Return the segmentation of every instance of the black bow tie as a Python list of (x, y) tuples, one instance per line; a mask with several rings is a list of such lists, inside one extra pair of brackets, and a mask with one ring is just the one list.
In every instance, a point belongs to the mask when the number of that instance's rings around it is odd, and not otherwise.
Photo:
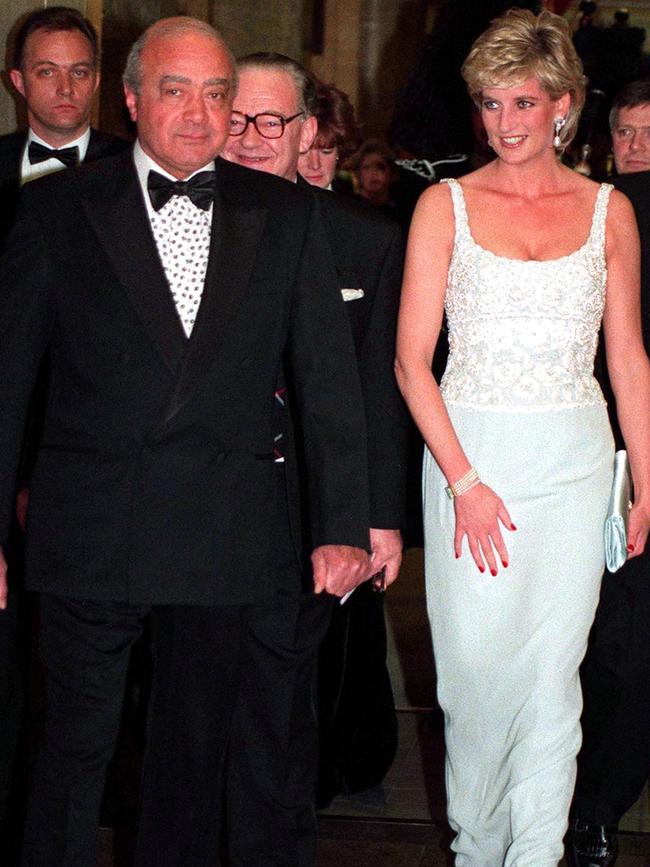
[(215, 171), (209, 171), (200, 172), (187, 181), (173, 181), (155, 171), (151, 170), (148, 175), (147, 185), (151, 203), (155, 211), (159, 211), (173, 196), (188, 196), (192, 203), (203, 210), (207, 211), (214, 199), (215, 185)]
[(53, 149), (45, 146), (35, 141), (31, 141), (28, 150), (28, 159), (31, 164), (36, 164), (53, 158), (59, 161), (68, 168), (79, 164), (79, 148), (76, 146), (60, 149)]

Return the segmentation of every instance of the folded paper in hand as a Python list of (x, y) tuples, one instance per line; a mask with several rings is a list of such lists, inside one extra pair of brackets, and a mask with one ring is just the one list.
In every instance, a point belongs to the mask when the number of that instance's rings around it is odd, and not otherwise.
[(614, 467), (614, 476), (604, 529), (605, 558), (608, 571), (615, 572), (623, 566), (627, 559), (627, 535), (631, 494), (631, 482), (628, 456), (625, 450), (616, 451)]

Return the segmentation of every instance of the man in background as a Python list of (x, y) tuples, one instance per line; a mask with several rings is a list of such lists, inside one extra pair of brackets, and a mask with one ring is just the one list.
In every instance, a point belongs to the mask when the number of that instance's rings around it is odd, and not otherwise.
[[(127, 142), (90, 128), (90, 115), (93, 98), (99, 83), (99, 64), (97, 35), (91, 23), (75, 9), (55, 6), (35, 11), (26, 16), (16, 31), (10, 80), (26, 105), (28, 128), (0, 137), (0, 252), (12, 227), (22, 185), (43, 175), (118, 152), (127, 147)], [(20, 589), (22, 565), (22, 541), (28, 498), (27, 482), (33, 456), (31, 446), (42, 415), (42, 403), (37, 396), (32, 408), (22, 465), (16, 519), (12, 529), (10, 559), (10, 588), (7, 608), (0, 615), (0, 741), (3, 745), (0, 755), (0, 853), (14, 845), (15, 829), (10, 827), (19, 817), (12, 815), (18, 808), (16, 792), (11, 799), (12, 816), (8, 815), (17, 741), (21, 722), (23, 701), (25, 627), (29, 619)], [(43, 370), (37, 391), (41, 395), (47, 373)]]
[[(583, 743), (578, 759), (578, 769), (567, 855), (572, 867), (611, 867), (617, 860), (617, 833), (619, 821), (640, 796), (650, 770), (650, 550), (629, 561), (615, 575), (605, 572), (597, 611), (581, 673), (584, 702), (582, 721)], [(643, 335), (646, 351), (650, 348), (650, 81), (635, 81), (625, 86), (614, 100), (610, 118), (614, 158), (618, 176), (614, 180), (615, 186), (629, 197), (635, 211), (641, 240), (641, 307)], [(610, 411), (610, 418), (618, 449), (625, 447), (616, 416), (614, 399), (606, 373), (602, 345), (597, 368)], [(639, 410), (648, 413), (648, 406)]]
[[(338, 326), (353, 333), (366, 416), (370, 497), (370, 536), (373, 572), (382, 574), (381, 587), (390, 585), (397, 576), (401, 559), (401, 528), (404, 523), (405, 475), (405, 411), (393, 375), (395, 325), (401, 284), (402, 246), (399, 226), (374, 211), (336, 193), (308, 186), (298, 175), (298, 155), (309, 148), (318, 130), (314, 110), (315, 86), (304, 68), (287, 56), (262, 52), (238, 60), (239, 86), (233, 103), (232, 128), (223, 156), (233, 163), (274, 175), (311, 191), (322, 210), (330, 255), (336, 266), (338, 285), (347, 313)], [(318, 649), (328, 627), (336, 599), (315, 595), (309, 567), (276, 604), (255, 616), (247, 656), (267, 672), (263, 691), (245, 678), (237, 706), (228, 769), (228, 821), (231, 864), (237, 867), (254, 865), (308, 867), (314, 863), (317, 742), (315, 679)], [(386, 745), (375, 740), (385, 721), (376, 719), (369, 728), (361, 713), (344, 721), (337, 759), (356, 750), (360, 767), (369, 742), (384, 752), (395, 747), (396, 727), (385, 663), (383, 610), (369, 584), (363, 584), (343, 606), (364, 606), (368, 623), (367, 682), (382, 686), (384, 676), (392, 711)], [(302, 515), (294, 510), (291, 523), (305, 523), (308, 496), (303, 489)], [(281, 463), (276, 464), (279, 483), (291, 489), (292, 480)], [(278, 416), (278, 424), (293, 436), (287, 417)], [(287, 388), (291, 402), (292, 381)]]
[(647, 171), (650, 167), (650, 80), (641, 80), (629, 83), (615, 96), (610, 115), (610, 127), (615, 165), (618, 175)]
[(26, 182), (52, 172), (118, 152), (128, 145), (122, 140), (89, 127), (92, 102), (100, 80), (97, 35), (92, 24), (75, 9), (61, 6), (54, 6), (34, 11), (24, 19), (15, 36), (12, 68), (8, 71), (11, 82), (26, 104), (28, 129), (0, 137), (0, 248), (13, 223), (20, 187)]

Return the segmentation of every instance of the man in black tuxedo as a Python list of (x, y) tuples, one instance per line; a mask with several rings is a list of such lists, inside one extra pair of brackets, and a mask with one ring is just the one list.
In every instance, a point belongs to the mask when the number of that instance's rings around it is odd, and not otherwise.
[[(304, 593), (287, 594), (274, 609), (268, 609), (255, 619), (248, 655), (268, 671), (263, 692), (244, 679), (228, 762), (229, 830), (231, 863), (240, 867), (253, 864), (305, 866), (313, 864), (315, 843), (314, 803), (317, 759), (315, 668), (319, 646), (328, 628), (335, 600), (314, 596), (308, 568), (303, 576)], [(308, 187), (323, 211), (329, 251), (336, 265), (338, 291), (344, 299), (348, 320), (340, 322), (339, 329), (352, 331), (363, 393), (368, 434), (368, 474), (371, 502), (370, 517), (373, 572), (384, 570), (386, 587), (396, 579), (401, 559), (400, 527), (404, 525), (406, 413), (393, 375), (394, 337), (402, 270), (402, 238), (397, 224), (337, 193)], [(297, 172), (299, 154), (310, 147), (317, 130), (314, 83), (298, 63), (282, 55), (262, 52), (238, 60), (239, 86), (234, 102), (233, 131), (223, 151), (227, 160), (307, 186)], [(391, 760), (396, 743), (396, 724), (385, 664), (385, 637), (382, 606), (370, 583), (364, 583), (342, 607), (354, 606), (365, 626), (367, 679), (384, 692), (371, 700), (389, 703), (387, 726), (385, 712), (370, 720), (378, 704), (336, 721), (345, 731), (339, 739), (344, 751), (358, 749), (358, 767), (362, 767), (369, 740)], [(351, 655), (360, 636), (349, 633)], [(305, 519), (295, 511), (290, 517), (296, 524)], [(276, 138), (279, 123), (284, 133)]]
[(100, 132), (90, 127), (90, 115), (93, 98), (99, 84), (99, 68), (97, 35), (92, 24), (75, 9), (55, 6), (31, 12), (24, 20), (15, 36), (13, 64), (8, 76), (26, 104), (28, 129), (0, 137), (0, 249), (13, 223), (21, 185), (30, 180), (81, 162), (89, 162), (120, 151), (128, 146), (124, 140)]
[[(16, 89), (26, 102), (29, 129), (0, 137), (0, 251), (13, 224), (21, 186), (32, 179), (83, 161), (88, 162), (123, 150), (129, 143), (90, 128), (89, 119), (93, 97), (99, 82), (97, 36), (92, 24), (75, 9), (64, 7), (49, 7), (31, 13), (25, 17), (16, 33), (12, 67), (9, 74)], [(16, 744), (20, 726), (22, 701), (24, 628), (29, 618), (20, 591), (22, 564), (22, 528), (13, 526), (10, 579), (12, 587), (7, 607), (0, 615), (0, 659), (5, 661), (0, 672), (0, 742), (4, 745), (0, 755), (0, 839), (5, 836), (4, 824), (12, 824), (6, 813), (10, 806), (10, 792)], [(26, 483), (31, 463), (30, 436), (27, 442), (21, 470), (22, 481)], [(37, 430), (41, 415), (41, 402), (36, 399), (30, 421), (30, 433)], [(23, 524), (27, 500), (27, 488), (22, 486), (18, 498), (18, 511)], [(48, 148), (63, 149), (56, 157), (47, 153)], [(18, 808), (14, 797), (10, 809)]]
[[(640, 796), (650, 771), (650, 551), (628, 561), (616, 574), (605, 572), (597, 611), (581, 673), (584, 707), (582, 718), (583, 742), (578, 758), (578, 769), (567, 855), (572, 867), (611, 867), (617, 860), (617, 830), (619, 821)], [(637, 81), (625, 86), (615, 98), (610, 117), (615, 163), (618, 174), (613, 183), (631, 200), (638, 224), (641, 244), (641, 307), (643, 336), (646, 352), (650, 350), (650, 81)], [(617, 419), (613, 395), (606, 372), (604, 351), (601, 345), (597, 370), (609, 408), (617, 448), (625, 448)]]
[[(48, 700), (44, 739), (32, 786), (23, 854), (23, 867), (91, 867), (94, 863), (97, 820), (106, 765), (115, 746), (129, 650), (150, 613), (156, 638), (153, 695), (136, 866), (205, 864), (213, 850), (213, 815), (219, 811), (221, 761), (228, 739), (250, 609), (265, 604), (277, 594), (279, 559), (295, 572), (297, 555), (285, 536), (287, 504), (278, 497), (272, 450), (275, 425), (273, 390), (284, 364), (291, 376), (310, 493), (310, 533), (315, 585), (321, 592), (342, 593), (369, 575), (367, 462), (363, 405), (350, 334), (339, 327), (343, 312), (316, 205), (309, 193), (216, 159), (228, 135), (234, 86), (233, 56), (210, 25), (190, 18), (171, 18), (156, 23), (133, 45), (125, 73), (126, 103), (139, 131), (134, 150), (43, 179), (23, 190), (20, 213), (0, 264), (0, 481), (0, 541), (7, 537), (24, 418), (40, 359), (49, 350), (51, 367), (43, 431), (31, 484), (26, 557), (27, 586), (41, 596), (41, 648)], [(193, 691), (191, 703), (180, 701), (178, 674), (203, 687), (205, 666), (213, 675), (206, 691)], [(176, 668), (175, 629), (189, 639), (193, 666)], [(207, 798), (197, 799), (196, 782), (208, 769), (214, 784)], [(295, 454), (287, 452), (287, 471), (295, 472)]]

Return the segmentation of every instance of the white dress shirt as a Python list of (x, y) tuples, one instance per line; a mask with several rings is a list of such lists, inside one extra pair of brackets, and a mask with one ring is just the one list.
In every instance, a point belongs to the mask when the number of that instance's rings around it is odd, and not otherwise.
[[(147, 182), (149, 172), (153, 170), (173, 181), (179, 180), (163, 169), (143, 151), (140, 143), (136, 141), (134, 148), (134, 161), (156, 245), (184, 332), (189, 339), (195, 322), (202, 296), (209, 255), (213, 206), (206, 210), (199, 208), (186, 196), (174, 196), (157, 212), (153, 207), (148, 193)], [(207, 170), (215, 170), (213, 161), (188, 177)]]

